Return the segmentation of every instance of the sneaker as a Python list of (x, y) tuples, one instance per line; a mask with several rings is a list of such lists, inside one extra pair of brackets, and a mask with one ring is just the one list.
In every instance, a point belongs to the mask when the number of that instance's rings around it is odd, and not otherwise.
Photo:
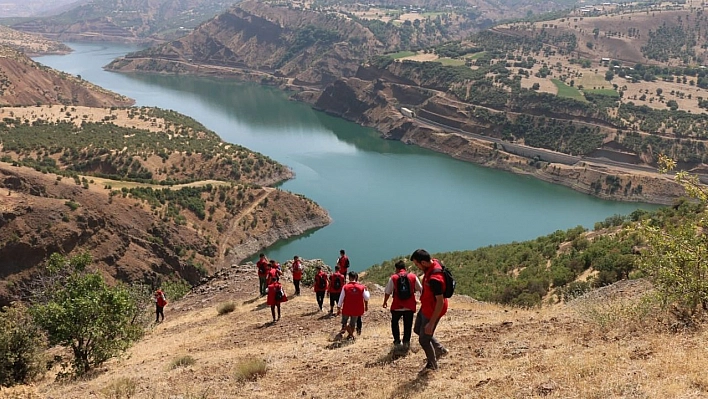
[(336, 334), (334, 338), (334, 341), (341, 341), (343, 337), (343, 333), (339, 332), (341, 333)]
[(449, 354), (449, 350), (445, 348), (442, 348), (442, 349), (438, 351), (437, 349), (435, 352), (436, 358), (439, 359), (448, 355)]
[(354, 341), (355, 339), (356, 338), (352, 335), (348, 335), (350, 336), (347, 336), (347, 340), (350, 341)]
[(357, 335), (361, 335), (361, 329), (356, 329), (356, 333)]
[(409, 350), (410, 348), (410, 342), (403, 342), (403, 344), (402, 345), (404, 349)]
[(398, 346), (401, 345), (401, 342), (397, 340), (396, 339), (393, 343), (394, 346)]

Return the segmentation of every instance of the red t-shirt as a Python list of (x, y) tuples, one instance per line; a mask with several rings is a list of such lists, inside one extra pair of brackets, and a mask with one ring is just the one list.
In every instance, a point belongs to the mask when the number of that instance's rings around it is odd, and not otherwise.
[(272, 268), (270, 269), (269, 269), (266, 277), (267, 281), (268, 286), (269, 285), (274, 282), (276, 277), (280, 274), (278, 269), (276, 268)]
[(409, 298), (405, 300), (400, 299), (397, 294), (398, 280), (399, 278), (403, 278), (406, 273), (405, 271), (401, 271), (403, 272), (392, 275), (392, 280), (394, 289), (393, 296), (393, 301), (390, 308), (391, 310), (406, 309), (413, 310), (415, 313), (416, 309), (415, 288), (416, 286), (416, 275), (412, 273), (407, 273), (407, 277), (409, 281), (409, 285), (411, 290), (411, 293)]
[(340, 268), (340, 272), (342, 275), (346, 275), (350, 263), (348, 258), (347, 255), (342, 255), (338, 260), (337, 264)]
[(256, 263), (257, 267), (258, 275), (260, 277), (266, 277), (268, 273), (268, 261), (265, 259), (259, 259), (260, 260)]
[(269, 285), (268, 288), (267, 304), (270, 306), (279, 304), (288, 300), (285, 294), (285, 291), (282, 291), (283, 295), (281, 300), (277, 301), (275, 295), (277, 291), (283, 289), (282, 285), (278, 281)]
[(365, 286), (357, 282), (348, 282), (343, 289), (345, 291), (344, 295), (343, 306), (341, 313), (346, 316), (362, 316), (365, 312), (364, 296)]
[(298, 259), (298, 261), (294, 261), (292, 265), (292, 275), (294, 280), (302, 280), (302, 276), (303, 268), (301, 263)]
[[(421, 308), (420, 310), (424, 316), (428, 319), (432, 318), (436, 303), (436, 298), (429, 285), (430, 280), (434, 280), (439, 281), (442, 287), (442, 292), (445, 292), (445, 279), (442, 273), (442, 267), (436, 259), (432, 260), (433, 265), (425, 271), (422, 284), (423, 288), (420, 299), (421, 304)], [(444, 303), (440, 317), (446, 314), (448, 307), (448, 299), (443, 297)]]
[[(327, 275), (325, 272), (321, 271), (315, 276), (314, 281), (314, 291), (317, 292), (326, 292), (327, 290)], [(324, 287), (322, 287), (322, 285), (321, 281), (324, 281)]]
[[(341, 292), (345, 284), (345, 280), (344, 275), (338, 272), (336, 272), (331, 275), (330, 274), (329, 283), (329, 287), (328, 292), (336, 294)], [(339, 289), (335, 289), (335, 280), (339, 280), (340, 284), (339, 285)]]

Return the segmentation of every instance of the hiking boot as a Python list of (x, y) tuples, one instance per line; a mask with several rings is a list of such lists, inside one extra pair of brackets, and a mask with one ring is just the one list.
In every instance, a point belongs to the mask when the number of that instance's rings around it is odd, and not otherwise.
[(429, 364), (426, 362), (422, 368), (420, 369), (418, 373), (421, 375), (424, 375), (434, 371), (438, 368), (434, 366)]
[(449, 354), (449, 350), (445, 348), (440, 349), (442, 350), (435, 350), (436, 359), (439, 359), (448, 355)]

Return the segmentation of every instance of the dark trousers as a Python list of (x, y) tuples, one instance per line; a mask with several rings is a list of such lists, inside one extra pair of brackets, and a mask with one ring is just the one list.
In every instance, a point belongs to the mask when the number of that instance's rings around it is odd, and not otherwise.
[(260, 277), (259, 275), (259, 285), (260, 295), (262, 296), (266, 295), (267, 281), (267, 277)]
[(157, 305), (156, 306), (156, 322), (159, 322), (160, 320), (160, 315), (163, 322), (164, 320), (164, 307)]
[(295, 289), (295, 295), (300, 295), (300, 280), (293, 280)]
[(392, 310), (391, 313), (392, 317), (391, 322), (391, 329), (395, 344), (401, 344), (400, 335), (399, 322), (402, 317), (403, 319), (403, 343), (409, 345), (412, 332), (414, 313), (412, 310), (398, 311), (397, 309), (396, 311)]
[(362, 321), (363, 315), (357, 319), (356, 328), (357, 331), (360, 335), (362, 328)]
[(435, 330), (439, 322), (439, 319), (435, 324), (432, 332), (429, 336), (425, 332), (425, 326), (429, 320), (419, 311), (415, 320), (414, 332), (419, 335), (419, 342), (426, 355), (428, 367), (435, 369), (437, 368), (437, 353), (441, 353), (444, 348), (440, 342), (433, 336)]
[(316, 291), (316, 299), (320, 310), (322, 310), (325, 296), (326, 292), (324, 291)]
[(334, 307), (337, 306), (338, 306), (338, 302), (340, 298), (341, 292), (339, 293), (334, 293), (330, 292), (329, 294), (330, 302), (330, 312), (333, 312)]
[(276, 321), (276, 315), (275, 310), (277, 306), (277, 320), (281, 319), (280, 318), (281, 312), (281, 307), (279, 303), (276, 305), (271, 305), (271, 310), (273, 321)]

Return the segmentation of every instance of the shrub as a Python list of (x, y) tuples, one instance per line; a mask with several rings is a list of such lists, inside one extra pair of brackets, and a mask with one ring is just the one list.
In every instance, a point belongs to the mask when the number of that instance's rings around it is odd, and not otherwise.
[(218, 315), (224, 315), (230, 313), (234, 311), (236, 306), (235, 303), (230, 301), (231, 302), (226, 302), (219, 305), (217, 308)]
[(184, 367), (192, 365), (196, 363), (196, 360), (191, 356), (187, 355), (183, 355), (172, 360), (169, 367), (170, 370), (175, 369), (180, 367)]
[(45, 361), (44, 356), (47, 340), (45, 334), (33, 320), (23, 305), (14, 305), (4, 309), (0, 313), (0, 386), (11, 386), (19, 384), (26, 384), (43, 373)]
[(235, 373), (235, 377), (237, 381), (241, 382), (248, 381), (252, 381), (257, 379), (265, 375), (267, 370), (265, 361), (258, 359), (249, 359), (244, 361), (237, 365)]
[(143, 328), (132, 317), (136, 312), (138, 305), (127, 288), (123, 286), (109, 287), (100, 273), (85, 270), (91, 262), (90, 255), (84, 254), (68, 259), (57, 253), (51, 255), (46, 267), (48, 274), (36, 277), (43, 280), (43, 286), (33, 297), (34, 305), (29, 309), (35, 321), (47, 331), (50, 345), (61, 345), (71, 349), (74, 356), (72, 363), (75, 375), (81, 375), (122, 352), (135, 340), (142, 336)]

